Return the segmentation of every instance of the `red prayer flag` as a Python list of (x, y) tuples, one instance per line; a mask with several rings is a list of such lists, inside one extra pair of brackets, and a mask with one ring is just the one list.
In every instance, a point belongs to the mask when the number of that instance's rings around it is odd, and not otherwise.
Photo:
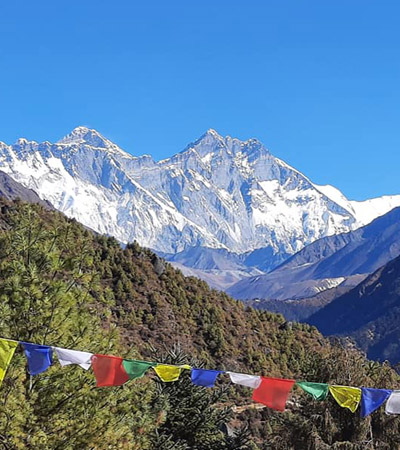
[(292, 387), (296, 380), (284, 379), (271, 378), (265, 377), (261, 377), (261, 383), (258, 388), (253, 391), (253, 395), (252, 397), (254, 401), (267, 405), (269, 408), (274, 409), (280, 411), (284, 411), (289, 393)]
[(91, 363), (97, 382), (97, 387), (108, 386), (118, 386), (123, 384), (129, 380), (129, 377), (125, 370), (123, 366), (123, 358), (114, 356), (106, 355), (96, 354), (92, 356)]

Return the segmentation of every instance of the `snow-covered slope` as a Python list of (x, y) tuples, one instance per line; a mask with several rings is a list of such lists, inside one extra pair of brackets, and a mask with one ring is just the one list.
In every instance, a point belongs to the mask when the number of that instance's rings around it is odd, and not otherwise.
[[(0, 168), (26, 187), (32, 188), (43, 198), (49, 201), (58, 209), (97, 231), (111, 235), (123, 242), (137, 240), (140, 244), (164, 253), (178, 253), (190, 247), (204, 247), (226, 249), (239, 255), (267, 247), (272, 262), (266, 268), (273, 267), (309, 243), (321, 237), (354, 229), (365, 223), (364, 209), (355, 207), (352, 203), (333, 198), (321, 188), (313, 185), (305, 176), (274, 156), (256, 139), (242, 141), (229, 137), (224, 138), (211, 129), (183, 151), (170, 158), (157, 162), (147, 155), (135, 157), (125, 152), (96, 131), (83, 127), (79, 127), (56, 143), (45, 142), (40, 143), (19, 139), (16, 144), (9, 146), (0, 142)], [(391, 203), (383, 199), (374, 199), (375, 214), (384, 214), (391, 206), (400, 205), (400, 196), (391, 198)]]
[(329, 185), (324, 185), (324, 186), (313, 184), (316, 188), (346, 210), (351, 211), (361, 225), (365, 225), (371, 222), (377, 217), (381, 216), (398, 206), (399, 206), (399, 195), (384, 196), (363, 201), (349, 201), (336, 187)]

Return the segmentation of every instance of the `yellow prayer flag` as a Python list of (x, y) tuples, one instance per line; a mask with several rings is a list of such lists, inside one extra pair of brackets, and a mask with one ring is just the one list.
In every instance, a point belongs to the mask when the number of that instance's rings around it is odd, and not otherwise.
[(3, 380), (7, 369), (10, 362), (13, 356), (15, 350), (19, 342), (2, 339), (0, 337), (0, 387)]
[(332, 395), (340, 406), (346, 408), (350, 409), (354, 414), (361, 400), (362, 392), (360, 388), (332, 385), (334, 386), (329, 386), (329, 390)]
[(191, 369), (191, 367), (187, 365), (175, 366), (171, 365), (159, 364), (158, 365), (154, 367), (154, 369), (161, 380), (165, 382), (171, 382), (176, 381), (179, 379), (182, 369)]

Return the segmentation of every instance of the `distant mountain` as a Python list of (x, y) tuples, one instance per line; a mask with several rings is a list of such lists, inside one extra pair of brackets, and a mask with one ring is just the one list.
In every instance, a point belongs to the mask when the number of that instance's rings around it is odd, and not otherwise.
[[(34, 206), (28, 207), (0, 199), (0, 222), (18, 224), (4, 232), (0, 229), (1, 247), (0, 258), (1, 274), (0, 285), (3, 333), (19, 339), (41, 342), (45, 323), (45, 344), (173, 364), (187, 363), (253, 374), (340, 384), (351, 384), (399, 389), (400, 379), (391, 368), (372, 365), (356, 350), (334, 345), (308, 324), (288, 323), (280, 316), (246, 307), (222, 293), (212, 290), (200, 280), (185, 277), (169, 264), (163, 264), (155, 254), (134, 243), (122, 248), (116, 240), (91, 233), (75, 221), (67, 220), (63, 215)], [(250, 389), (205, 389), (191, 383), (190, 372), (183, 373), (178, 383), (159, 383), (153, 373), (119, 388), (94, 389), (94, 374), (76, 367), (62, 368), (56, 363), (44, 374), (37, 375), (34, 382), (27, 376), (26, 359), (17, 352), (4, 379), (6, 405), (12, 416), (0, 419), (1, 449), (8, 449), (161, 449), (236, 450), (297, 449), (362, 449), (373, 434), (375, 448), (396, 449), (399, 437), (395, 418), (385, 415), (383, 407), (366, 421), (343, 410), (334, 401), (314, 402), (298, 389), (291, 391), (286, 412), (278, 412), (253, 406)], [(221, 373), (218, 383), (229, 387), (229, 377)], [(27, 258), (26, 241), (31, 245)]]
[[(229, 137), (223, 137), (213, 130), (209, 130), (180, 153), (158, 162), (148, 155), (137, 157), (125, 152), (95, 130), (79, 127), (56, 143), (19, 140), (12, 146), (0, 142), (0, 168), (21, 184), (36, 191), (42, 199), (48, 200), (59, 210), (98, 232), (114, 236), (123, 243), (136, 240), (142, 245), (162, 253), (173, 254), (200, 247), (225, 250), (232, 254), (245, 255), (244, 265), (254, 267), (263, 271), (269, 271), (311, 242), (323, 237), (353, 230), (400, 204), (400, 196), (384, 197), (364, 202), (350, 202), (334, 188), (316, 186), (304, 175), (272, 155), (262, 143), (255, 139), (243, 141)], [(208, 264), (208, 256), (203, 260)]]
[(47, 209), (54, 209), (50, 202), (42, 200), (37, 194), (36, 192), (23, 186), (23, 185), (17, 182), (11, 177), (4, 172), (0, 171), (0, 196), (8, 200), (14, 200), (18, 198), (29, 203), (37, 203), (42, 205)]
[(366, 351), (369, 358), (373, 359), (388, 360), (393, 363), (398, 363), (400, 359), (400, 256), (375, 272), (354, 289), (336, 299), (310, 317), (305, 321), (316, 326), (325, 335), (339, 335), (352, 336), (362, 350)]
[(278, 300), (270, 299), (258, 299), (246, 301), (246, 306), (250, 306), (256, 309), (266, 310), (270, 312), (279, 313), (283, 315), (287, 321), (307, 321), (307, 318), (333, 300), (343, 294), (349, 291), (349, 287), (339, 285), (339, 286), (320, 292), (312, 297), (299, 300), (295, 299)]
[(379, 217), (366, 226), (350, 232), (322, 238), (305, 247), (268, 274), (243, 279), (228, 289), (228, 294), (241, 299), (253, 298), (283, 300), (310, 297), (324, 290), (340, 285), (344, 287), (355, 286), (371, 273), (400, 254), (400, 208), (396, 208), (383, 216)]

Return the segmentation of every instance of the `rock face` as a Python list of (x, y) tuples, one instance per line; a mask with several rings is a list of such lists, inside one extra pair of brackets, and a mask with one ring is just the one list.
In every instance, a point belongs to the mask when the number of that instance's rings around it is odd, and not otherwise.
[(157, 162), (147, 155), (136, 157), (129, 154), (94, 130), (79, 127), (56, 143), (45, 142), (41, 143), (20, 139), (12, 146), (0, 142), (0, 168), (21, 184), (36, 191), (42, 199), (48, 200), (59, 210), (98, 232), (114, 236), (123, 243), (136, 240), (142, 245), (167, 254), (175, 254), (194, 247), (220, 249), (250, 258), (251, 263), (245, 264), (259, 267), (264, 271), (271, 269), (308, 244), (322, 237), (345, 232), (356, 228), (400, 203), (400, 196), (376, 199), (367, 203), (350, 202), (332, 188), (315, 186), (302, 174), (271, 154), (263, 144), (254, 138), (244, 141), (229, 137), (224, 138), (211, 129), (180, 153), (170, 158)]

